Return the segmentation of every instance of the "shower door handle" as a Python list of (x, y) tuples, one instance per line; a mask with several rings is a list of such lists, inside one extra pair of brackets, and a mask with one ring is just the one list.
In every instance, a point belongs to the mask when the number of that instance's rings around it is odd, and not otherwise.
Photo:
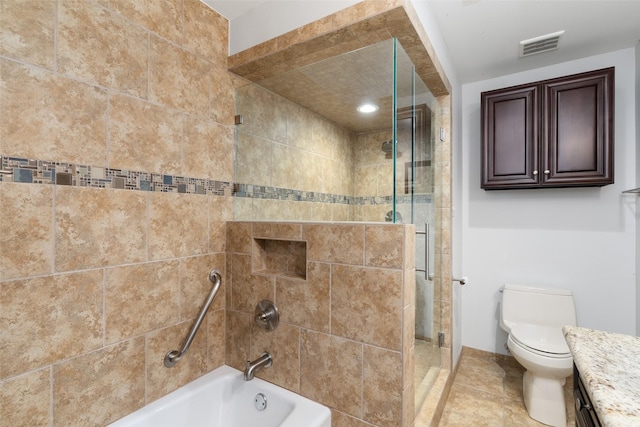
[(416, 271), (423, 272), (425, 273), (425, 280), (433, 280), (433, 276), (430, 272), (429, 242), (430, 228), (429, 223), (425, 223), (425, 231), (416, 231), (416, 234), (421, 234), (425, 236), (425, 243), (424, 247), (425, 255), (425, 269), (420, 269), (416, 268)]

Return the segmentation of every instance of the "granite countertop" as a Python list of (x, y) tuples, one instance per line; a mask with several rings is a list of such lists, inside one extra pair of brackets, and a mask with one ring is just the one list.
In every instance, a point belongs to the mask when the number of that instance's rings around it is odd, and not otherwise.
[(630, 426), (636, 427), (640, 425), (640, 337), (618, 334), (572, 326), (566, 326), (562, 329), (590, 398), (598, 416), (603, 426), (617, 427)]

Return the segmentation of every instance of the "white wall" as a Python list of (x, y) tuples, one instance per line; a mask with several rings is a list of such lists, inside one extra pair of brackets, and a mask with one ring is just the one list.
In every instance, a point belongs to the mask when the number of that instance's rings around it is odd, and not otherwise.
[[(636, 74), (636, 183), (634, 188), (640, 187), (640, 103), (640, 40), (636, 47), (636, 70), (635, 68)], [(636, 334), (640, 336), (640, 195), (636, 195), (636, 200), (636, 285)]]
[(293, 0), (269, 0), (230, 21), (229, 55), (232, 55), (295, 29), (350, 6), (358, 3), (363, 0)]
[[(635, 49), (623, 50), (493, 79), (462, 85), (462, 171), (463, 261), (465, 272), (470, 278), (462, 305), (462, 342), (466, 346), (503, 354), (506, 335), (498, 325), (500, 288), (505, 282), (572, 289), (574, 293), (579, 326), (629, 334), (636, 334), (636, 285), (635, 270), (637, 262), (635, 200), (621, 194), (623, 190), (634, 187), (636, 179), (635, 108)], [(615, 184), (599, 188), (549, 189), (487, 191), (480, 189), (480, 95), (483, 91), (602, 68), (615, 66)]]

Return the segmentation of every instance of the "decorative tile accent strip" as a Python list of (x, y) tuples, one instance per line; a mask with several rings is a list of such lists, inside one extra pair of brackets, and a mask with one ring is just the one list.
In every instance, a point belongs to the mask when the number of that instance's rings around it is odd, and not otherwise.
[(127, 189), (131, 190), (199, 194), (223, 195), (232, 196), (233, 183), (199, 178), (195, 178), (93, 166), (80, 165), (70, 163), (39, 160), (8, 156), (0, 156), (0, 171), (12, 171), (12, 174), (0, 173), (0, 182), (5, 181), (25, 183), (68, 185), (83, 187)]
[[(393, 203), (393, 196), (362, 196), (358, 197), (316, 192), (311, 192), (281, 188), (266, 186), (261, 186), (236, 183), (234, 186), (234, 196), (238, 197), (249, 198), (284, 200), (355, 205), (385, 205)], [(431, 203), (431, 194), (415, 195), (414, 203)], [(407, 204), (411, 203), (411, 195), (401, 195), (396, 197), (397, 204)]]
[[(213, 180), (101, 167), (81, 165), (70, 163), (39, 160), (8, 156), (0, 156), (0, 170), (6, 173), (0, 173), (0, 182), (13, 182), (43, 184), (68, 185), (83, 187), (125, 189), (131, 190), (196, 194), (223, 195), (239, 197), (354, 205), (377, 205), (392, 204), (393, 196), (373, 196), (357, 197), (325, 193), (304, 191), (282, 188), (225, 182)], [(415, 195), (414, 203), (431, 203), (431, 194)], [(411, 204), (411, 195), (401, 195), (396, 197), (397, 204)]]
[(353, 197), (350, 204), (357, 205), (384, 205), (393, 203), (393, 196), (361, 196), (359, 197)]
[(239, 197), (266, 199), (283, 200), (300, 201), (326, 203), (332, 203), (349, 204), (352, 197), (325, 193), (304, 191), (282, 188), (266, 186), (260, 186), (249, 184), (242, 184), (236, 183), (234, 186), (234, 196)]

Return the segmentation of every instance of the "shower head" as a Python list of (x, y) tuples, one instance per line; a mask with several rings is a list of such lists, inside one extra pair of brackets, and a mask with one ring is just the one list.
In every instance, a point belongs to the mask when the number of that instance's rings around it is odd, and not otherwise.
[[(383, 141), (381, 148), (384, 153), (385, 153), (385, 158), (390, 160), (393, 156), (394, 146), (393, 140), (389, 140), (384, 142)], [(396, 149), (396, 151), (395, 155), (398, 157), (402, 156), (402, 152)]]
[[(385, 216), (385, 222), (393, 222), (393, 217), (394, 211), (388, 211)], [(399, 211), (395, 211), (396, 221), (398, 223), (402, 223), (402, 216)]]
[(389, 140), (382, 143), (382, 151), (386, 153), (391, 153), (393, 150), (393, 141), (391, 140)]

